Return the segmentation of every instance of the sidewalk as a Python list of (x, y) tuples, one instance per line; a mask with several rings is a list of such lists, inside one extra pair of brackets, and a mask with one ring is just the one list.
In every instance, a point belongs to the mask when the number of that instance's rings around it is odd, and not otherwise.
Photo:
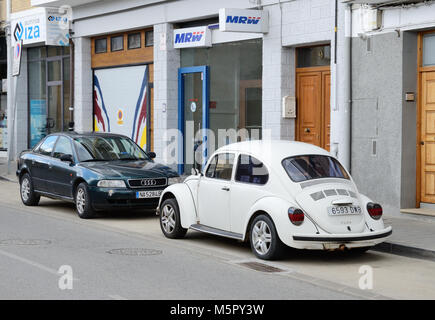
[[(387, 241), (376, 246), (373, 250), (395, 254), (409, 257), (435, 261), (435, 217), (409, 214), (400, 214), (400, 216), (390, 217), (384, 217), (385, 226), (391, 225), (393, 228), (393, 233)], [(15, 174), (15, 163), (12, 163), (10, 175), (8, 173), (7, 158), (0, 158), (0, 181), (5, 180), (17, 182)]]
[(8, 158), (0, 157), (0, 180), (6, 180), (13, 181), (17, 181), (17, 178), (15, 173), (16, 171), (16, 164), (15, 162), (11, 162), (10, 170), (10, 174), (8, 174), (8, 170), (7, 159)]

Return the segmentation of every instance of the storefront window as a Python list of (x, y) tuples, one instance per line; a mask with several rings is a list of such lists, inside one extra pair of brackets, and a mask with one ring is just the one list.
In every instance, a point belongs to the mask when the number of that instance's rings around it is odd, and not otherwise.
[[(262, 88), (261, 84), (262, 74), (262, 43), (260, 39), (246, 41), (218, 44), (210, 48), (190, 48), (181, 50), (181, 66), (186, 67), (207, 65), (210, 69), (210, 93), (209, 116), (209, 126), (218, 139), (218, 129), (246, 129), (251, 139), (261, 138), (262, 115)], [(217, 141), (218, 145), (223, 145), (230, 141)]]
[(28, 73), (29, 83), (28, 87), (29, 101), (29, 146), (32, 147), (48, 134), (52, 132), (60, 131), (64, 131), (68, 129), (69, 115), (69, 94), (70, 90), (69, 85), (70, 78), (69, 67), (69, 50), (61, 47), (38, 47), (27, 49), (28, 57)]

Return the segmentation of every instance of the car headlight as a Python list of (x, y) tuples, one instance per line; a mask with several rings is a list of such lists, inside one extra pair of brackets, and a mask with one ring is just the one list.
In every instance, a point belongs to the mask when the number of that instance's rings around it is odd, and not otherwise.
[(126, 188), (126, 185), (124, 181), (122, 180), (100, 180), (97, 184), (98, 187), (107, 188)]
[(168, 185), (170, 185), (183, 182), (183, 179), (180, 177), (171, 177), (169, 178), (168, 179)]

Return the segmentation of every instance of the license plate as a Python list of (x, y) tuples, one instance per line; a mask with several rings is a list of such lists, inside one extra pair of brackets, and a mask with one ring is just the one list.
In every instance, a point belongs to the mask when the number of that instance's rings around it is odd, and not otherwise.
[(136, 193), (136, 197), (137, 199), (148, 198), (157, 198), (161, 196), (162, 190), (154, 190), (152, 191), (137, 191)]
[(345, 215), (357, 215), (362, 213), (361, 207), (359, 206), (332, 206), (327, 208), (328, 214), (332, 216)]

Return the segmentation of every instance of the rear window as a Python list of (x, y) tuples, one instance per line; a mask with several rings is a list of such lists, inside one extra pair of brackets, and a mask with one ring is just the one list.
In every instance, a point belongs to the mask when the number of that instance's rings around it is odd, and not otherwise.
[(332, 157), (320, 155), (301, 155), (303, 156), (288, 157), (281, 162), (283, 166), (292, 181), (296, 182), (300, 182), (308, 180), (323, 178), (338, 178), (349, 179), (348, 174), (338, 161)]

